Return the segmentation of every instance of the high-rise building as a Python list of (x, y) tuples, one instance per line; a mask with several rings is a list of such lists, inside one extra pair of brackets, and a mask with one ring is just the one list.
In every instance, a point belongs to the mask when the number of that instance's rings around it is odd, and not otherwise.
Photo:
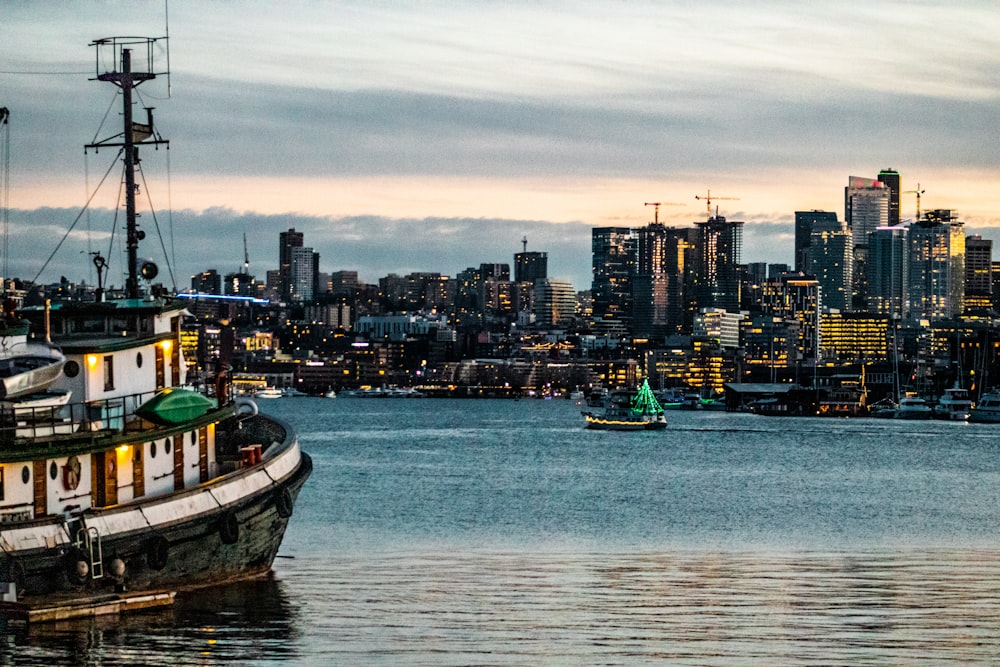
[(794, 270), (805, 273), (812, 273), (808, 267), (808, 253), (813, 231), (831, 231), (842, 227), (838, 221), (836, 212), (831, 212), (816, 210), (810, 211), (795, 211), (795, 245)]
[(658, 337), (666, 334), (669, 277), (666, 272), (668, 248), (668, 240), (667, 229), (660, 223), (652, 223), (647, 226), (636, 230), (637, 240), (637, 261), (634, 274), (631, 279), (632, 285), (632, 329), (635, 336), (642, 337)]
[(965, 310), (983, 310), (992, 309), (993, 282), (992, 259), (992, 241), (981, 238), (978, 234), (966, 237), (965, 288)]
[(297, 302), (310, 302), (314, 299), (316, 291), (316, 282), (318, 258), (318, 253), (314, 253), (312, 247), (292, 246), (290, 250), (290, 263), (288, 275), (288, 299)]
[(846, 311), (852, 306), (853, 256), (853, 243), (851, 234), (844, 225), (839, 225), (840, 229), (825, 229), (819, 226), (813, 231), (807, 258), (808, 273), (814, 276), (822, 288), (822, 307)]
[(867, 312), (886, 316), (893, 320), (901, 320), (909, 311), (908, 277), (909, 273), (909, 229), (905, 226), (879, 228), (871, 235), (868, 250), (867, 277)]
[(535, 319), (537, 324), (544, 326), (559, 326), (571, 323), (575, 317), (576, 301), (573, 285), (568, 281), (549, 278), (535, 280), (534, 292), (535, 296)]
[(900, 220), (900, 177), (899, 173), (889, 167), (879, 172), (878, 177), (878, 181), (884, 184), (890, 190), (890, 198), (888, 216), (888, 226), (895, 226), (899, 224)]
[(592, 267), (593, 271), (592, 286), (593, 314), (595, 318), (620, 320), (625, 321), (631, 319), (632, 309), (632, 291), (631, 278), (634, 274), (637, 258), (637, 239), (633, 229), (625, 227), (601, 227), (592, 229)]
[(525, 251), (520, 253), (516, 253), (514, 257), (515, 261), (514, 281), (518, 283), (525, 282), (529, 282), (533, 283), (535, 280), (547, 278), (547, 253), (543, 252), (531, 252)]
[(221, 294), (221, 279), (216, 269), (210, 269), (191, 277), (191, 289), (196, 292), (203, 294)]
[(739, 221), (727, 221), (724, 217), (718, 216), (695, 224), (699, 231), (698, 247), (699, 264), (695, 281), (695, 294), (699, 308), (723, 308), (732, 312), (738, 311), (740, 302), (740, 292), (739, 269), (742, 244), (742, 228), (744, 223)]
[(854, 243), (856, 247), (867, 245), (867, 236), (877, 228), (889, 226), (889, 213), (891, 201), (891, 191), (880, 180), (851, 176), (848, 185), (845, 189), (845, 220), (854, 237)]
[(288, 231), (279, 233), (279, 271), (280, 275), (279, 290), (282, 298), (289, 301), (292, 297), (291, 295), (292, 289), (292, 271), (293, 249), (303, 247), (304, 243), (304, 234), (301, 232), (296, 232), (294, 228), (290, 228)]
[(960, 316), (964, 308), (965, 254), (964, 224), (946, 208), (927, 212), (923, 219), (910, 225), (910, 253), (909, 282), (910, 316), (914, 318), (943, 319)]

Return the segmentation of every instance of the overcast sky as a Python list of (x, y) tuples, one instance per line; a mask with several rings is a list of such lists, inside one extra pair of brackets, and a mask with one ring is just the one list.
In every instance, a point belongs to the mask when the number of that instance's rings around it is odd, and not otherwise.
[[(1000, 174), (998, 114), (1000, 91), (1000, 13), (994, 0), (979, 2), (544, 2), (203, 2), (108, 2), (4, 2), (0, 8), (0, 106), (9, 108), (10, 183), (5, 269), (11, 276), (94, 280), (87, 252), (111, 254), (111, 283), (121, 284), (121, 232), (111, 235), (121, 170), (116, 167), (51, 261), (47, 260), (113, 162), (112, 150), (84, 156), (83, 144), (114, 134), (120, 108), (113, 85), (88, 80), (95, 75), (94, 39), (118, 35), (164, 36), (169, 28), (169, 76), (146, 82), (138, 90), (171, 150), (143, 150), (142, 225), (148, 236), (142, 251), (182, 288), (201, 270), (235, 271), (242, 265), (245, 233), (252, 272), (261, 277), (278, 263), (278, 233), (294, 226), (321, 256), (321, 271), (355, 270), (369, 283), (390, 272), (438, 271), (449, 275), (484, 262), (509, 262), (522, 247), (548, 253), (550, 274), (589, 288), (591, 227), (646, 224), (659, 200), (661, 222), (684, 227), (706, 218), (705, 193), (712, 191), (722, 216), (745, 221), (743, 261), (792, 262), (792, 222), (795, 210), (824, 209), (843, 215), (843, 191), (850, 175), (873, 177), (884, 167), (899, 170), (904, 190), (925, 189), (920, 208), (954, 208), (971, 232), (1000, 241)], [(915, 216), (915, 195), (903, 194), (902, 217)], [(158, 72), (168, 68), (163, 40), (156, 48)]]

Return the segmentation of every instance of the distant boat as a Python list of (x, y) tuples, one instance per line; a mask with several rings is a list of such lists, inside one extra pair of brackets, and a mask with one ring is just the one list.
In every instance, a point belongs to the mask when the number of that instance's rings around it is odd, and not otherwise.
[(623, 431), (656, 430), (666, 428), (667, 424), (663, 409), (658, 402), (646, 380), (636, 392), (624, 391), (615, 391), (610, 394), (605, 411), (600, 416), (588, 411), (583, 412), (586, 429)]
[(255, 391), (253, 395), (256, 398), (269, 399), (280, 398), (284, 396), (283, 390), (273, 387), (265, 387), (265, 388)]
[(901, 398), (893, 416), (897, 419), (917, 420), (930, 419), (933, 414), (933, 410), (926, 400), (914, 394), (910, 393)]
[(972, 401), (968, 390), (960, 387), (956, 386), (946, 389), (933, 410), (933, 414), (935, 418), (953, 421), (965, 421), (969, 419), (972, 406)]
[(281, 392), (282, 397), (301, 397), (308, 396), (308, 394), (292, 387), (285, 387)]
[(993, 389), (983, 394), (971, 409), (969, 415), (968, 421), (972, 423), (1000, 423), (1000, 389)]
[(329, 389), (322, 395), (326, 398), (336, 398), (337, 395), (335, 390), (333, 389)]

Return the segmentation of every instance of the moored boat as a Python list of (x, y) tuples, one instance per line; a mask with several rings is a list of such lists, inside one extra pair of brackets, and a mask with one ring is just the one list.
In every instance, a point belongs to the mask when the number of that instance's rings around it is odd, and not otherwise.
[(599, 415), (586, 411), (582, 413), (585, 418), (585, 425), (587, 429), (624, 431), (655, 430), (666, 428), (667, 424), (663, 409), (659, 404), (646, 380), (636, 391), (615, 391), (610, 393), (604, 413)]
[(993, 389), (983, 394), (970, 410), (968, 422), (972, 423), (1000, 423), (1000, 389)]
[[(260, 413), (251, 401), (233, 402), (224, 372), (217, 378), (211, 398), (185, 389), (186, 367), (181, 352), (181, 325), (188, 305), (159, 289), (144, 293), (139, 280), (156, 274), (148, 261), (140, 269), (133, 242), (138, 245), (134, 203), (136, 155), (145, 135), (131, 128), (132, 88), (155, 74), (131, 71), (131, 50), (153, 48), (151, 38), (107, 38), (95, 42), (100, 65), (115, 69), (98, 72), (96, 78), (121, 87), (126, 131), (99, 146), (121, 146), (125, 170), (129, 254), (124, 298), (104, 299), (99, 279), (95, 302), (77, 301), (22, 308), (19, 313), (31, 326), (31, 333), (57, 344), (62, 360), (43, 397), (37, 390), (21, 394), (22, 412), (4, 409), (0, 414), (0, 615), (15, 618), (52, 618), (109, 613), (172, 600), (171, 593), (267, 574), (275, 558), (299, 492), (313, 468), (291, 425)], [(23, 419), (30, 397), (64, 403), (47, 405), (45, 418)]]
[(925, 399), (909, 392), (908, 394), (901, 397), (892, 416), (897, 419), (918, 420), (930, 419), (933, 414), (932, 408)]
[(943, 419), (953, 421), (965, 421), (969, 419), (972, 407), (972, 401), (968, 390), (957, 385), (953, 387), (945, 389), (943, 395), (939, 398), (937, 403), (933, 409), (933, 416), (938, 419)]

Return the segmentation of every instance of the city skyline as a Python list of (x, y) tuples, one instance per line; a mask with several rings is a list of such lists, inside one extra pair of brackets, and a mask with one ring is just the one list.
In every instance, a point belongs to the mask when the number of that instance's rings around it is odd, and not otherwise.
[[(158, 227), (172, 222), (174, 239), (184, 250), (172, 272), (178, 287), (204, 268), (234, 271), (243, 263), (242, 234), (247, 233), (252, 274), (274, 267), (273, 237), (292, 226), (306, 234), (327, 271), (356, 269), (367, 283), (391, 272), (438, 271), (451, 275), (482, 262), (511, 262), (526, 235), (529, 250), (549, 253), (549, 274), (585, 290), (590, 284), (590, 229), (603, 226), (643, 226), (654, 216), (644, 202), (661, 201), (660, 222), (685, 228), (705, 219), (704, 196), (710, 189), (726, 218), (745, 221), (743, 260), (794, 264), (794, 211), (820, 209), (843, 215), (843, 190), (849, 176), (875, 178), (883, 168), (899, 170), (902, 189), (926, 188), (920, 207), (955, 209), (970, 233), (1000, 241), (999, 172), (988, 137), (999, 89), (1000, 53), (993, 45), (1000, 18), (991, 4), (840, 3), (826, 7), (774, 2), (765, 7), (600, 3), (400, 6), (300, 3), (277, 6), (254, 2), (213, 5), (170, 3), (170, 99), (162, 77), (141, 90), (172, 150), (143, 152)], [(0, 105), (11, 109), (10, 274), (31, 279), (53, 249), (37, 238), (59, 239), (86, 200), (85, 176), (92, 189), (109, 164), (105, 152), (80, 160), (81, 148), (94, 134), (110, 93), (94, 83), (90, 40), (115, 34), (163, 36), (167, 24), (162, 7), (119, 5), (84, 3), (37, 8), (29, 3), (6, 7), (0, 31)], [(87, 277), (80, 253), (108, 247), (109, 231), (87, 236), (79, 227), (40, 279)], [(913, 218), (914, 195), (903, 195), (900, 217)], [(112, 215), (94, 215), (93, 231)], [(160, 250), (151, 233), (148, 254)]]

